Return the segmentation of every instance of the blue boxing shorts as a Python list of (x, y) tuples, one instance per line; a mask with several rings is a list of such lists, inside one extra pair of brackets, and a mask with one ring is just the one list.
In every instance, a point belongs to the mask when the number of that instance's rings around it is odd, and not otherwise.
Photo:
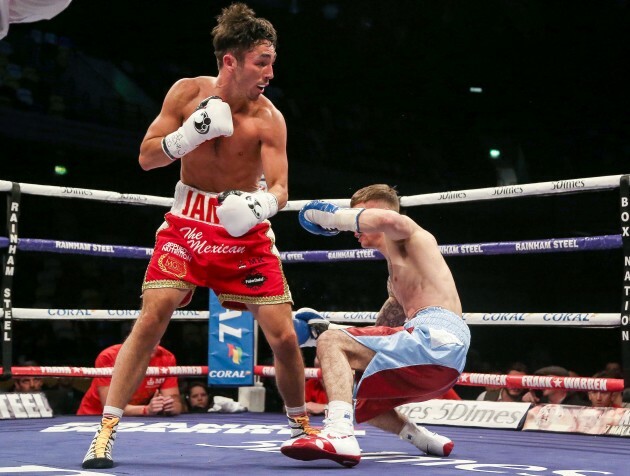
[(364, 422), (406, 403), (424, 401), (439, 397), (453, 387), (464, 368), (470, 343), (470, 332), (467, 325), (459, 315), (440, 307), (429, 307), (421, 310), (403, 326), (394, 328), (382, 326), (344, 329), (343, 331), (358, 342), (376, 353), (360, 377), (354, 391), (355, 405), (355, 418), (358, 423)]

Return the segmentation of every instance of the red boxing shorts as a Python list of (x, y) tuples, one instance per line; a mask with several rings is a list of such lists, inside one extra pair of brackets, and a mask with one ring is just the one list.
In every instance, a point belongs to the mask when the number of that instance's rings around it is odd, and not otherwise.
[(470, 345), (470, 333), (466, 324), (460, 316), (440, 307), (428, 307), (421, 310), (403, 326), (394, 328), (380, 326), (342, 329), (345, 333), (363, 345), (374, 351), (375, 355), (362, 373), (357, 372), (355, 377), (358, 381), (354, 391), (355, 405), (355, 418), (357, 423), (365, 422), (396, 407), (407, 403), (424, 401), (441, 396), (454, 385), (464, 368), (467, 352)]
[(291, 294), (282, 267), (280, 256), (275, 246), (275, 237), (268, 220), (258, 224), (241, 237), (232, 237), (219, 222), (216, 211), (218, 205), (217, 194), (200, 191), (178, 181), (173, 207), (165, 216), (165, 223), (157, 230), (155, 246), (141, 290), (160, 288), (177, 288), (190, 290), (180, 307), (189, 304), (196, 285), (213, 289), (222, 305), (227, 308), (241, 310), (246, 308), (246, 304), (265, 304), (292, 303)]

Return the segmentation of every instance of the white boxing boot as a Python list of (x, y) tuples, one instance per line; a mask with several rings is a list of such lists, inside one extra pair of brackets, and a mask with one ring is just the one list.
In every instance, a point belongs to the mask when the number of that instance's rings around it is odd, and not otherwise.
[(449, 456), (454, 446), (453, 441), (446, 437), (430, 431), (423, 427), (415, 424), (411, 422), (407, 422), (399, 434), (400, 438), (409, 442), (425, 453), (430, 455), (441, 456)]
[(290, 458), (306, 461), (325, 459), (331, 460), (347, 467), (352, 467), (359, 463), (361, 458), (361, 450), (354, 435), (353, 412), (352, 404), (344, 401), (332, 401), (328, 403), (327, 417), (324, 421), (325, 427), (316, 434), (310, 434), (285, 442), (281, 447), (281, 452)]
[(281, 451), (284, 455), (294, 459), (305, 461), (309, 461), (321, 459), (326, 459), (334, 461), (344, 466), (349, 467), (355, 466), (360, 462), (361, 456), (361, 451), (355, 436), (354, 436), (352, 427), (344, 428), (339, 425), (332, 425), (328, 424), (317, 434), (304, 436), (299, 438), (286, 441), (281, 447)]

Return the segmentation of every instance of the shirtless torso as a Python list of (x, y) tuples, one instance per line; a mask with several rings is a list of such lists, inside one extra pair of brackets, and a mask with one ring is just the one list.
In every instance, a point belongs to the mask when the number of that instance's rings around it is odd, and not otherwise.
[[(375, 209), (372, 215), (365, 213), (361, 215), (362, 232), (358, 238), (363, 248), (376, 248), (386, 257), (389, 271), (389, 286), (392, 296), (402, 308), (407, 319), (415, 315), (418, 310), (431, 306), (440, 306), (461, 316), (462, 307), (452, 274), (440, 252), (439, 247), (433, 235), (405, 216), (389, 210), (383, 210), (384, 203), (375, 201), (357, 204), (356, 208)], [(370, 226), (383, 228), (376, 222), (388, 214), (392, 214), (387, 219), (393, 223), (382, 232), (370, 232)]]
[(403, 308), (407, 317), (411, 317), (420, 309), (431, 306), (440, 306), (461, 316), (462, 312), (461, 305), (453, 277), (440, 252), (434, 237), (428, 232), (419, 227), (407, 240), (397, 241), (386, 240), (387, 246), (384, 255), (387, 256), (388, 267), (394, 295)]
[[(280, 114), (267, 98), (263, 96), (255, 103), (249, 103), (239, 110), (232, 109), (232, 116), (234, 127), (234, 134), (230, 137), (221, 137), (202, 144), (182, 159), (181, 168), (181, 179), (186, 184), (205, 191), (217, 192), (234, 189), (252, 192), (256, 190), (258, 181), (263, 171), (261, 156), (261, 144), (267, 124)], [(212, 96), (220, 96), (221, 91), (216, 86), (216, 78), (202, 77), (185, 81), (195, 82), (193, 89), (187, 85), (181, 89), (192, 89), (197, 93), (188, 98), (181, 97), (186, 101), (180, 112), (182, 121), (192, 113), (203, 99)]]
[[(204, 99), (216, 95), (230, 106), (234, 133), (229, 137), (219, 137), (201, 144), (181, 158), (181, 179), (183, 183), (204, 191), (219, 193), (228, 190), (256, 191), (260, 177), (264, 173), (270, 192), (276, 195), (280, 209), (286, 203), (288, 172), (286, 149), (286, 124), (280, 111), (262, 94), (269, 81), (269, 74), (263, 74), (264, 68), (269, 68), (275, 59), (275, 51), (272, 46), (262, 43), (246, 54), (246, 65), (252, 65), (251, 69), (232, 75), (238, 79), (227, 81), (221, 77), (206, 76), (179, 80), (172, 87), (166, 96), (160, 113), (149, 128), (142, 144), (140, 162), (144, 169), (150, 169), (167, 165), (172, 162), (163, 151), (160, 143), (163, 137), (179, 127), (197, 108)], [(248, 87), (241, 86), (247, 80)]]

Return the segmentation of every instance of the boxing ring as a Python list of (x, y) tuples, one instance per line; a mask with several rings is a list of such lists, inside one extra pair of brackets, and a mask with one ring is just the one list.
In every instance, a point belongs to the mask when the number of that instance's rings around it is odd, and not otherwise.
[[(0, 462), (0, 474), (53, 475), (84, 475), (107, 474), (115, 475), (230, 474), (330, 474), (334, 471), (346, 471), (331, 461), (301, 462), (284, 457), (279, 450), (280, 444), (288, 438), (285, 416), (269, 413), (245, 414), (190, 414), (166, 419), (126, 417), (120, 424), (118, 439), (114, 449), (116, 463), (113, 469), (94, 471), (80, 470), (80, 463), (86, 446), (97, 427), (98, 417), (56, 417), (52, 419), (6, 421), (0, 424), (0, 441), (3, 447)], [(481, 474), (562, 476), (627, 475), (629, 455), (627, 440), (620, 438), (605, 438), (581, 435), (515, 432), (473, 428), (440, 427), (439, 431), (457, 442), (454, 451), (449, 458), (421, 456), (409, 445), (373, 427), (357, 425), (357, 437), (363, 452), (362, 460), (353, 473), (377, 476), (387, 470), (394, 474), (457, 475), (477, 475)]]
[[(79, 471), (80, 461), (99, 420), (95, 417), (56, 416), (52, 418), (4, 420), (0, 425), (0, 474), (170, 474), (181, 470), (193, 474), (215, 470), (220, 473), (245, 470), (260, 473), (279, 471), (291, 474), (298, 471), (337, 469), (338, 465), (319, 462), (303, 463), (282, 457), (278, 448), (288, 433), (283, 415), (250, 412), (243, 414), (182, 415), (172, 418), (124, 418), (120, 428), (121, 437), (115, 448), (116, 465), (112, 470), (100, 472)], [(621, 391), (630, 381), (630, 326), (628, 319), (630, 304), (630, 189), (627, 175), (610, 176), (438, 193), (401, 197), (402, 208), (527, 197), (619, 190), (620, 233), (595, 236), (535, 239), (440, 245), (445, 257), (585, 252), (603, 250), (622, 250), (623, 268), (619, 313), (583, 312), (472, 312), (463, 315), (470, 326), (506, 326), (564, 328), (618, 329), (620, 352), (625, 379), (549, 378), (463, 373), (458, 386), (499, 386), (532, 388), (601, 389), (607, 391)], [(373, 474), (392, 463), (398, 471), (412, 471), (399, 465), (424, 467), (425, 474), (440, 475), (479, 472), (528, 475), (626, 474), (630, 463), (630, 450), (624, 438), (571, 434), (514, 431), (474, 427), (440, 426), (438, 431), (456, 441), (455, 449), (450, 458), (421, 457), (407, 444), (373, 427), (358, 425), (358, 439), (364, 453), (359, 469)], [(19, 260), (18, 252), (55, 253), (148, 260), (153, 248), (88, 242), (20, 237), (19, 226), (22, 220), (20, 205), (22, 195), (35, 195), (52, 199), (70, 198), (108, 203), (170, 207), (172, 198), (85, 189), (16, 183), (0, 181), (0, 191), (7, 193), (7, 237), (0, 236), (0, 247), (3, 251), (2, 369), (4, 377), (24, 375), (83, 377), (111, 374), (111, 369), (54, 366), (18, 367), (13, 365), (13, 329), (22, 322), (41, 320), (62, 321), (91, 321), (134, 320), (138, 310), (120, 309), (42, 309), (13, 307), (13, 279)], [(349, 249), (320, 251), (282, 251), (282, 263), (333, 263), (383, 260), (376, 250)], [(365, 325), (374, 322), (376, 313), (369, 311), (328, 311), (320, 309), (327, 320), (340, 324)], [(148, 375), (204, 376), (209, 373), (206, 365), (148, 369)], [(203, 309), (176, 311), (173, 321), (208, 321), (209, 311)], [(256, 365), (253, 373), (268, 378), (274, 375), (273, 368)], [(289, 202), (283, 211), (298, 211), (308, 200)], [(307, 378), (318, 377), (318, 369), (307, 369)], [(341, 206), (348, 206), (350, 200), (330, 200)]]

